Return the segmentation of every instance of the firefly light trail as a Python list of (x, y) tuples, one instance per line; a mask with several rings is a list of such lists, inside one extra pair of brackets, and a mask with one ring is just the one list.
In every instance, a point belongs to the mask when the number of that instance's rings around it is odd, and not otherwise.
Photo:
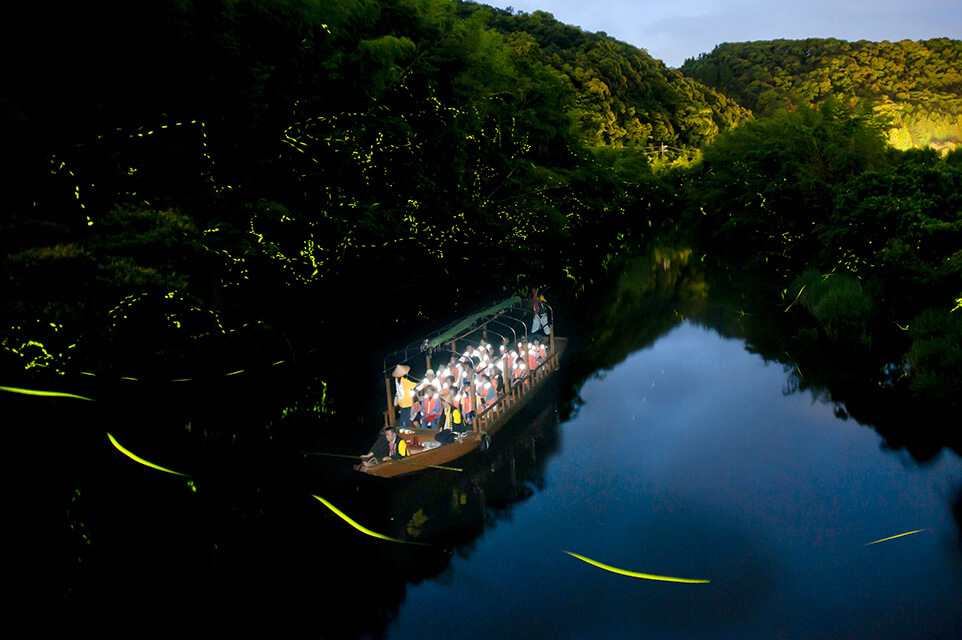
[(883, 542), (892, 540), (906, 536), (915, 534), (928, 530), (926, 529), (916, 530), (910, 531), (878, 540), (871, 542), (865, 544), (864, 546), (868, 546), (876, 544)]
[(656, 575), (630, 571), (610, 566), (580, 555), (567, 551), (563, 552), (582, 561), (602, 569), (613, 573), (630, 577), (638, 578), (657, 581), (698, 584), (709, 583), (709, 580), (699, 579), (691, 579)]
[(312, 496), (322, 503), (342, 519), (360, 532), (372, 537), (388, 541), (406, 544), (411, 544), (423, 546), (431, 546), (424, 543), (406, 541), (397, 539), (378, 533), (364, 527), (353, 520), (325, 499), (312, 493)]
[(25, 395), (45, 397), (56, 397), (71, 398), (89, 401), (91, 402), (95, 401), (94, 399), (74, 394), (60, 392), (36, 390), (2, 386), (0, 386), (0, 390)]
[(134, 461), (154, 469), (168, 473), (184, 477), (190, 477), (189, 475), (174, 471), (155, 464), (145, 460), (134, 454), (120, 445), (114, 437), (108, 431), (107, 435), (110, 441), (116, 449)]

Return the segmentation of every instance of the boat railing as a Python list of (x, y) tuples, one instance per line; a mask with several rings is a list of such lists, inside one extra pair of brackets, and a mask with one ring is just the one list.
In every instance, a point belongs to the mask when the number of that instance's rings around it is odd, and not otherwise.
[(538, 385), (542, 379), (558, 368), (559, 364), (559, 354), (552, 349), (547, 355), (544, 361), (522, 378), (511, 382), (506, 381), (504, 393), (499, 395), (496, 401), (479, 412), (474, 421), (474, 432), (485, 431), (486, 426), (498, 418), (531, 391), (533, 387)]

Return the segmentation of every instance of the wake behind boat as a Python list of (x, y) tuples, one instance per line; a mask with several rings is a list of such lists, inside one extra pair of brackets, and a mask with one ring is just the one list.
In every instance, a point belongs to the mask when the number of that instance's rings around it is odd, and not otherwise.
[(474, 450), (489, 446), (491, 436), (503, 427), (536, 393), (557, 368), (568, 340), (554, 336), (554, 310), (537, 295), (528, 305), (518, 297), (513, 297), (450, 324), (421, 341), (388, 355), (383, 362), (387, 408), (384, 414), (384, 426), (377, 442), (358, 469), (365, 474), (381, 477), (394, 477), (434, 468), (460, 470), (449, 464)]

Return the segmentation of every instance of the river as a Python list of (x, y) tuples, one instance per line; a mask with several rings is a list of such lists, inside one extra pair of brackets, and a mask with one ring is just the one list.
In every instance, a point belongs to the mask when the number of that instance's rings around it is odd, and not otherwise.
[[(501, 638), (510, 630), (531, 638), (752, 638), (950, 638), (962, 631), (959, 603), (962, 586), (958, 523), (952, 519), (950, 502), (962, 483), (962, 462), (950, 451), (921, 466), (901, 452), (884, 450), (875, 431), (836, 417), (832, 406), (803, 393), (784, 395), (785, 371), (746, 351), (744, 344), (687, 321), (608, 371), (588, 380), (579, 392), (583, 403), (575, 416), (558, 427), (560, 446), (546, 463), (539, 489), (487, 532), (468, 556), (455, 558), (443, 576), (410, 587), (387, 638), (459, 637)], [(631, 572), (709, 580), (694, 584), (646, 580), (602, 570), (567, 554), (566, 550)], [(866, 543), (914, 530), (920, 532), (872, 545)]]
[[(64, 519), (55, 561), (66, 607), (53, 618), (69, 630), (95, 626), (101, 636), (125, 636), (133, 629), (188, 637), (262, 634), (295, 638), (750, 638), (956, 638), (962, 636), (962, 460), (949, 447), (912, 447), (912, 432), (929, 433), (928, 417), (895, 435), (851, 416), (873, 415), (875, 383), (844, 387), (845, 402), (812, 380), (838, 377), (838, 364), (798, 351), (794, 361), (771, 324), (750, 307), (711, 300), (709, 283), (684, 250), (628, 262), (617, 285), (585, 304), (599, 321), (579, 324), (559, 377), (495, 438), (490, 450), (410, 478), (385, 481), (355, 473), (349, 460), (322, 454), (356, 454), (377, 429), (328, 397), (328, 384), (311, 376), (309, 363), (281, 378), (282, 367), (224, 378), (222, 383), (121, 384), (91, 402), (15, 397), (15, 411), (35, 417), (22, 451), (37, 451), (30, 468), (50, 467), (55, 481), (24, 489)], [(110, 444), (107, 430), (139, 457), (191, 477), (186, 478), (139, 464)], [(370, 387), (355, 384), (360, 398), (383, 403), (383, 380), (372, 380)], [(45, 458), (53, 433), (59, 456)]]

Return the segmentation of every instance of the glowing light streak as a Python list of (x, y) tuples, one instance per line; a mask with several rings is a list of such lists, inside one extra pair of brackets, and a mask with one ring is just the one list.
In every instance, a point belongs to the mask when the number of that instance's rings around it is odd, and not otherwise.
[(126, 449), (108, 432), (107, 435), (110, 441), (115, 448), (129, 458), (141, 464), (154, 469), (164, 472), (183, 477), (190, 477), (188, 474), (180, 473), (152, 463), (140, 457)]
[(802, 293), (807, 285), (803, 285), (799, 291), (795, 299), (784, 311), (784, 312), (788, 312), (791, 308), (799, 299)]
[(883, 542), (888, 541), (922, 532), (927, 531), (927, 529), (920, 529), (916, 530), (910, 531), (892, 536), (871, 542), (867, 543), (862, 546), (868, 546), (877, 544)]
[(71, 398), (94, 402), (94, 399), (70, 393), (49, 391), (27, 389), (14, 387), (0, 386), (0, 390), (12, 393), (16, 393), (21, 395), (25, 395), (41, 397)]
[(563, 552), (567, 554), (589, 564), (610, 572), (624, 576), (657, 581), (693, 584), (703, 584), (711, 582), (705, 579), (692, 579), (641, 573), (618, 568), (604, 564), (586, 557), (567, 551)]
[(318, 495), (312, 494), (312, 496), (323, 504), (343, 520), (362, 533), (375, 538), (398, 543), (422, 546), (432, 546), (425, 543), (406, 541), (390, 537), (373, 531), (364, 527), (356, 522), (328, 501)]

